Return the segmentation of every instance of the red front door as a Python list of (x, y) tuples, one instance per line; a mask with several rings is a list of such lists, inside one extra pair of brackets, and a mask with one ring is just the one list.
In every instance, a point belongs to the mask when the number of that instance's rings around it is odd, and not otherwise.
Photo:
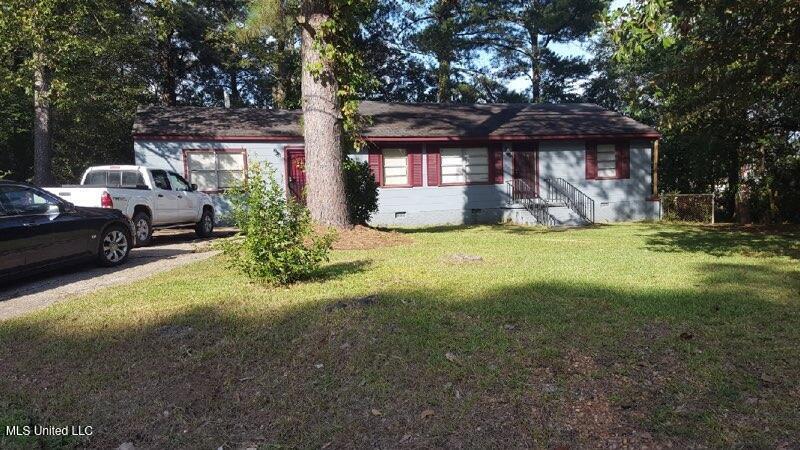
[(303, 149), (288, 149), (286, 152), (287, 166), (287, 174), (288, 178), (287, 183), (288, 191), (293, 198), (300, 202), (305, 203), (305, 185), (306, 181), (305, 172), (305, 157)]
[(515, 148), (513, 154), (513, 178), (525, 180), (537, 193), (539, 192), (537, 172), (537, 162), (538, 152), (534, 149), (519, 150)]

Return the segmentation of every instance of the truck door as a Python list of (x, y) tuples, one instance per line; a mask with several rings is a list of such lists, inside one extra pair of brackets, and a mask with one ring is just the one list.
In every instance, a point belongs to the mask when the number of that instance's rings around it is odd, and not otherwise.
[(177, 207), (178, 221), (183, 222), (195, 222), (199, 220), (199, 213), (198, 196), (192, 192), (188, 182), (175, 172), (168, 172), (170, 183), (177, 196)]
[(178, 218), (177, 203), (177, 193), (172, 189), (167, 172), (163, 170), (150, 170), (154, 185), (155, 207), (156, 211), (154, 211), (152, 221), (154, 225), (170, 224), (180, 222)]

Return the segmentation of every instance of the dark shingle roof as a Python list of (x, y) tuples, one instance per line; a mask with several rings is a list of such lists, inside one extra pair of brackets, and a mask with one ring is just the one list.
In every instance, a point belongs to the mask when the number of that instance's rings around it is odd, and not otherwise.
[[(592, 104), (433, 104), (429, 103), (411, 104), (364, 101), (360, 108), (362, 115), (369, 117), (371, 122), (362, 133), (368, 138), (393, 137), (425, 137), (429, 138), (462, 137), (524, 137), (613, 136), (617, 135), (649, 137), (658, 137), (657, 131), (634, 120)], [(301, 135), (301, 111), (282, 111), (248, 108), (160, 107), (148, 107), (138, 110), (133, 130), (134, 135), (161, 136), (256, 137), (297, 137)]]

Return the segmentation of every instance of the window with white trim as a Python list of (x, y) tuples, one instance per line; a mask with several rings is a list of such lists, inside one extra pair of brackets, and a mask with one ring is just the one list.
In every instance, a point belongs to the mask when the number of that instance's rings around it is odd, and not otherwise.
[(459, 184), (480, 183), (489, 181), (489, 166), (488, 149), (484, 147), (480, 148), (443, 148), (440, 150), (441, 158), (441, 180), (442, 184)]
[(613, 144), (597, 144), (597, 178), (616, 178), (617, 174), (616, 167), (616, 146)]
[(227, 151), (223, 152), (210, 150), (186, 151), (188, 173), (187, 177), (190, 183), (197, 184), (199, 191), (217, 191), (229, 188), (245, 179), (245, 156), (244, 151)]
[(384, 186), (409, 185), (408, 174), (408, 161), (406, 149), (383, 149), (383, 164)]

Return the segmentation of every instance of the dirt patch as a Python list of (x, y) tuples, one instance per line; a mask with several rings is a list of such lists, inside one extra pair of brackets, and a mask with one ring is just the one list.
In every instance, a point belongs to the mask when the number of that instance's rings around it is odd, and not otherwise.
[(410, 244), (414, 241), (407, 235), (393, 231), (384, 231), (360, 225), (348, 230), (337, 230), (337, 238), (333, 245), (333, 249), (338, 250), (363, 250), (394, 246)]

